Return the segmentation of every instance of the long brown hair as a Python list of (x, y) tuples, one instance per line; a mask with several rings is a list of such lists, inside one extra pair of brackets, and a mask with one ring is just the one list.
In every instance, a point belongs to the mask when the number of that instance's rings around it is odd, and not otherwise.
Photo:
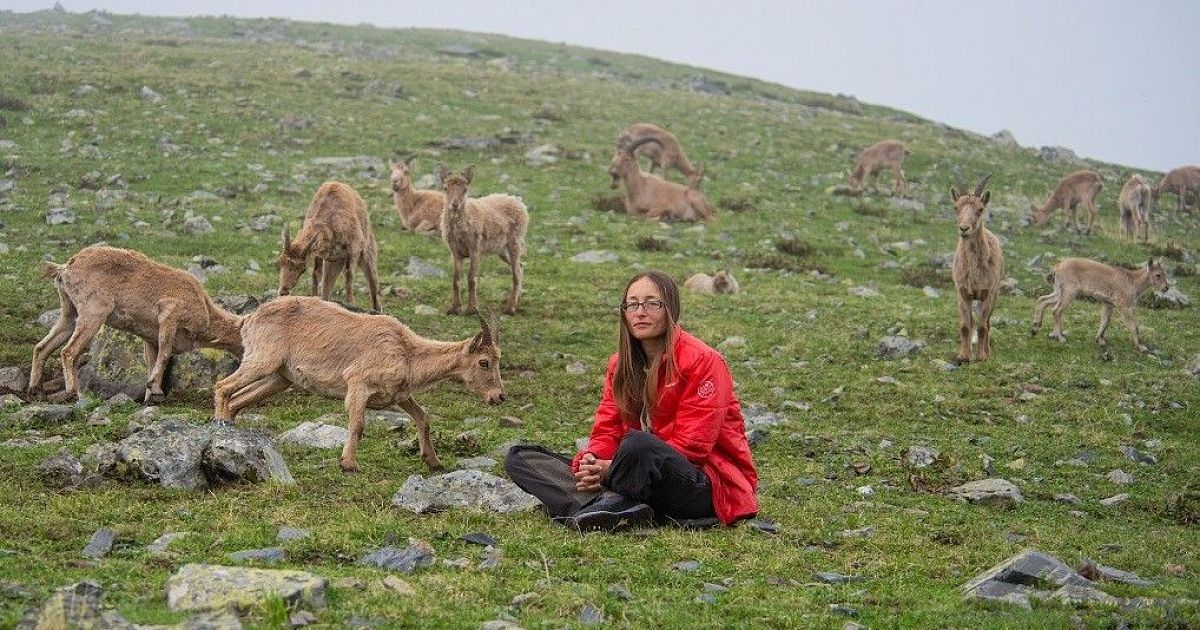
[(652, 364), (641, 342), (633, 334), (623, 311), (618, 310), (618, 362), (613, 381), (613, 396), (619, 410), (624, 418), (638, 420), (644, 407), (648, 412), (653, 410), (660, 366), (665, 366), (665, 377), (668, 382), (675, 377), (674, 346), (681, 308), (679, 287), (670, 275), (660, 271), (652, 270), (633, 275), (620, 295), (623, 303), (632, 284), (645, 277), (656, 285), (665, 304), (667, 330), (665, 336), (664, 350), (660, 358)]

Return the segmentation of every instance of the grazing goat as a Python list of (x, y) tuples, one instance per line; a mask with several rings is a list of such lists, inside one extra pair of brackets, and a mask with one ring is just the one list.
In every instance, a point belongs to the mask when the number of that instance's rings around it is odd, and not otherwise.
[(415, 155), (402, 162), (392, 162), (390, 179), (395, 207), (400, 215), (404, 228), (417, 233), (435, 235), (439, 233), (442, 213), (445, 203), (445, 193), (437, 190), (418, 190), (413, 187), (411, 179), (412, 164), (415, 159)]
[(729, 269), (716, 271), (713, 276), (703, 273), (696, 273), (684, 281), (684, 288), (699, 293), (708, 295), (727, 294), (738, 294), (739, 286)]
[(1161, 195), (1168, 193), (1175, 193), (1178, 198), (1177, 212), (1181, 213), (1188, 206), (1187, 197), (1189, 193), (1200, 204), (1200, 166), (1181, 166), (1167, 173), (1154, 190), (1152, 196), (1156, 204)]
[[(659, 142), (640, 145), (634, 155), (643, 155), (649, 158), (651, 166), (649, 172), (654, 173), (656, 169), (660, 169), (664, 178), (669, 169), (676, 168), (686, 179), (690, 188), (698, 189), (704, 177), (703, 169), (697, 169), (691, 164), (674, 134), (659, 126), (648, 123), (635, 123), (625, 130), (618, 138), (618, 147), (624, 142), (630, 142), (645, 138), (653, 138)], [(614, 177), (614, 188), (616, 188), (616, 177)]]
[(608, 168), (615, 189), (619, 183), (624, 183), (624, 198), (626, 210), (630, 215), (658, 220), (707, 221), (714, 219), (715, 212), (704, 195), (699, 191), (641, 171), (634, 153), (640, 146), (660, 142), (654, 138), (642, 138), (637, 140), (621, 142)]
[[(1060, 180), (1047, 200), (1040, 207), (1031, 203), (1032, 220), (1035, 225), (1042, 226), (1053, 211), (1060, 208), (1070, 212), (1070, 220), (1079, 233), (1090, 234), (1097, 219), (1096, 196), (1104, 185), (1098, 173), (1088, 170), (1081, 170), (1069, 174)], [(1080, 203), (1084, 206), (1089, 216), (1086, 232), (1077, 221), (1077, 207)]]
[(481, 331), (469, 340), (447, 343), (423, 338), (391, 316), (354, 313), (338, 305), (310, 297), (292, 296), (270, 301), (245, 318), (240, 328), (246, 349), (239, 370), (217, 383), (214, 389), (214, 418), (219, 422), (233, 422), (241, 409), (293, 386), (343, 400), (348, 417), (349, 436), (343, 448), (339, 466), (344, 473), (357, 472), (356, 451), (364, 431), (364, 411), (398, 405), (411, 416), (418, 429), (421, 458), (431, 472), (442, 468), (430, 437), (428, 416), (412, 396), (441, 380), (454, 377), (492, 404), (502, 403), (505, 397), (499, 369), (501, 353), (496, 325), (481, 320)]
[(1140, 238), (1144, 241), (1148, 240), (1149, 216), (1152, 189), (1143, 177), (1138, 174), (1133, 174), (1123, 186), (1119, 198), (1121, 224), (1127, 236), (1135, 239), (1140, 232)]
[[(984, 190), (990, 175), (984, 177), (971, 194), (951, 187), (951, 196), (955, 206), (959, 239), (952, 266), (952, 274), (956, 289), (956, 301), (959, 318), (959, 348), (955, 362), (961, 364), (971, 360), (972, 331), (976, 332), (975, 356), (977, 361), (986, 361), (990, 353), (990, 319), (1004, 274), (1003, 252), (998, 239), (985, 225), (987, 205), (990, 199), (990, 191)], [(977, 300), (979, 307), (977, 327), (972, 323), (973, 305)]]
[(1105, 334), (1114, 307), (1129, 330), (1133, 343), (1138, 350), (1145, 352), (1149, 349), (1141, 342), (1137, 322), (1133, 313), (1133, 308), (1141, 294), (1153, 285), (1161, 292), (1169, 288), (1164, 268), (1160, 262), (1151, 259), (1145, 267), (1133, 270), (1116, 267), (1085, 258), (1066, 258), (1056, 265), (1046, 277), (1055, 287), (1051, 294), (1039, 298), (1030, 333), (1036, 335), (1042, 324), (1045, 308), (1053, 306), (1054, 331), (1051, 336), (1061, 342), (1066, 342), (1066, 337), (1062, 330), (1062, 314), (1073, 299), (1079, 296), (1094, 298), (1102, 303), (1101, 319), (1096, 341), (1100, 345), (1106, 345)]
[(453, 265), (452, 298), (447, 314), (457, 314), (461, 308), (459, 284), (463, 260), (470, 261), (467, 275), (468, 289), (467, 314), (477, 313), (477, 296), (476, 285), (482, 259), (485, 255), (494, 253), (510, 266), (512, 274), (512, 286), (504, 311), (508, 315), (516, 314), (523, 280), (521, 261), (529, 219), (528, 211), (520, 198), (504, 194), (493, 194), (479, 198), (468, 198), (467, 189), (473, 178), (474, 165), (470, 165), (459, 174), (452, 175), (445, 164), (438, 164), (437, 175), (443, 185), (446, 200), (440, 227), (443, 240), (450, 251)]
[(148, 403), (164, 398), (163, 379), (171, 355), (202, 347), (218, 348), (241, 355), (242, 347), (238, 326), (240, 318), (217, 306), (192, 274), (157, 263), (139, 252), (104, 246), (91, 246), (80, 250), (65, 264), (45, 263), (43, 275), (53, 279), (59, 294), (61, 308), (59, 318), (48, 334), (36, 345), (30, 373), (29, 392), (33, 393), (40, 383), (45, 362), (50, 353), (66, 344), (61, 356), (66, 393), (82, 398), (82, 391), (78, 371), (82, 356), (102, 325), (133, 334), (142, 339), (148, 373), (144, 401)]
[(353, 306), (353, 267), (360, 267), (366, 278), (373, 308), (379, 312), (378, 249), (364, 201), (354, 189), (340, 182), (326, 182), (319, 188), (306, 212), (304, 223), (294, 242), (290, 237), (289, 229), (285, 224), (282, 235), (282, 248), (277, 263), (279, 271), (278, 293), (282, 296), (288, 295), (312, 260), (313, 296), (319, 292), (323, 299), (329, 300), (338, 275), (345, 273), (345, 301)]
[(889, 167), (892, 171), (894, 179), (892, 195), (901, 196), (907, 191), (905, 175), (902, 169), (903, 160), (912, 153), (904, 144), (897, 140), (887, 139), (865, 148), (860, 154), (855, 167), (849, 178), (850, 190), (855, 194), (861, 194), (864, 180), (870, 176), (872, 182), (872, 186), (878, 193), (878, 174)]

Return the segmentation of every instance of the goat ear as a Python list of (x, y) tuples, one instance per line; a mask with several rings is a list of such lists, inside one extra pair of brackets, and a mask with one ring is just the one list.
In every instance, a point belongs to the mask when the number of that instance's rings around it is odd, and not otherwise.
[(462, 175), (466, 180), (469, 185), (473, 179), (475, 164), (470, 164), (462, 171)]
[(952, 201), (956, 201), (961, 195), (953, 185), (950, 189), (950, 193)]
[(986, 207), (990, 199), (990, 191), (985, 191), (982, 196), (981, 199), (982, 204)]
[(444, 185), (445, 181), (450, 175), (449, 170), (446, 164), (439, 162), (436, 167), (435, 174), (439, 182), (439, 184)]
[(477, 352), (481, 349), (485, 342), (483, 338), (483, 332), (476, 334), (472, 339), (467, 349), (467, 354), (473, 354)]
[(281, 233), (282, 239), (283, 253), (287, 253), (290, 249), (291, 245), (290, 230), (289, 226), (285, 223)]

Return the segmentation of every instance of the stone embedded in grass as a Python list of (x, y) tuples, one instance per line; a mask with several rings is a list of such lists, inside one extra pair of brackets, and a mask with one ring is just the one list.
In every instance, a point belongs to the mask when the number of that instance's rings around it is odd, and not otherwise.
[(158, 103), (163, 100), (163, 96), (148, 86), (143, 85), (139, 92), (139, 97), (142, 101), (150, 103)]
[(309, 530), (295, 528), (287, 526), (282, 526), (277, 532), (276, 539), (282, 541), (293, 541), (308, 538), (310, 534)]
[(1188, 296), (1180, 291), (1177, 287), (1171, 287), (1166, 291), (1161, 293), (1153, 292), (1149, 293), (1150, 308), (1159, 309), (1175, 309), (1190, 308), (1192, 305), (1192, 299)]
[(881, 296), (879, 291), (873, 287), (861, 286), (856, 286), (848, 288), (847, 291), (848, 295), (855, 297), (869, 298)]
[(565, 369), (568, 374), (579, 375), (587, 373), (588, 368), (586, 363), (582, 361), (576, 361), (567, 365)]
[(933, 464), (940, 456), (940, 452), (936, 449), (917, 445), (913, 445), (906, 449), (903, 456), (903, 463), (909, 467), (918, 469), (927, 467)]
[(16, 415), (19, 420), (26, 423), (45, 425), (56, 425), (68, 422), (74, 417), (75, 407), (71, 405), (45, 404), (33, 404), (23, 408)]
[(1126, 485), (1134, 483), (1135, 479), (1134, 476), (1120, 469), (1116, 469), (1109, 472), (1106, 477), (1111, 482), (1118, 485)]
[(1100, 500), (1100, 504), (1106, 507), (1111, 507), (1119, 504), (1129, 499), (1131, 495), (1127, 493), (1122, 493), (1105, 499)]
[(1071, 493), (1058, 493), (1060, 494), (1055, 494), (1053, 498), (1055, 502), (1074, 505), (1080, 505), (1083, 503), (1082, 499)]
[(70, 224), (74, 223), (76, 219), (76, 215), (68, 208), (51, 208), (46, 215), (45, 220), (48, 225), (54, 226), (64, 224)]
[(842, 574), (835, 572), (818, 572), (814, 574), (814, 579), (820, 582), (837, 585), (866, 581), (870, 578), (862, 576), (855, 576)]
[(859, 529), (848, 529), (841, 532), (843, 538), (873, 538), (876, 529), (872, 526), (867, 526)]
[(569, 259), (573, 262), (592, 264), (613, 263), (620, 261), (618, 255), (613, 252), (606, 250), (588, 250), (575, 255)]
[(634, 597), (626, 585), (617, 583), (611, 585), (605, 590), (608, 595), (624, 601), (631, 601)]
[(340, 449), (345, 443), (349, 435), (348, 430), (344, 427), (325, 424), (319, 421), (306, 421), (276, 436), (279, 442), (312, 448), (333, 449)]
[(409, 547), (402, 549), (391, 547), (385, 547), (369, 553), (360, 558), (357, 564), (374, 566), (409, 574), (420, 568), (430, 567), (433, 563), (435, 558), (434, 549), (427, 542), (413, 540)]
[(416, 256), (410, 256), (406, 270), (408, 276), (418, 279), (439, 278), (446, 276), (446, 271)]
[(185, 220), (182, 229), (183, 233), (191, 236), (210, 234), (216, 230), (205, 216), (199, 215), (195, 215)]
[(168, 608), (172, 610), (210, 610), (231, 607), (239, 611), (247, 611), (263, 605), (270, 599), (280, 598), (291, 607), (319, 608), (325, 606), (325, 594), (328, 587), (328, 579), (304, 571), (263, 569), (187, 563), (168, 579), (166, 583)]
[(257, 561), (269, 563), (276, 563), (286, 560), (286, 553), (282, 548), (276, 547), (271, 548), (253, 549), (234, 552), (227, 554), (228, 558), (233, 561)]
[(58, 489), (73, 487), (80, 485), (85, 479), (83, 464), (72, 454), (64, 448), (54, 455), (40, 462), (37, 469), (38, 475), (47, 486)]
[(27, 372), (22, 368), (17, 365), (12, 367), (0, 368), (0, 392), (23, 392), (28, 381)]
[(537, 499), (521, 490), (511, 482), (488, 473), (475, 470), (459, 470), (425, 479), (422, 475), (411, 475), (391, 499), (394, 506), (420, 514), (441, 511), (453, 508), (471, 508), (500, 513), (508, 513), (532, 510), (541, 504)]
[(1153, 454), (1140, 452), (1135, 447), (1127, 445), (1121, 445), (1120, 452), (1128, 459), (1134, 462), (1153, 465), (1158, 463), (1157, 457)]
[(1018, 487), (1003, 478), (990, 478), (982, 480), (973, 481), (950, 489), (950, 496), (959, 500), (974, 503), (979, 503), (997, 506), (1010, 506), (1022, 502), (1023, 498)]
[(693, 560), (687, 560), (675, 563), (670, 566), (670, 569), (682, 572), (693, 572), (699, 569), (701, 565), (700, 561)]
[(395, 593), (406, 596), (411, 596), (416, 594), (416, 589), (408, 582), (396, 576), (390, 575), (382, 579), (383, 586), (389, 590)]
[(460, 540), (477, 545), (497, 547), (500, 545), (493, 536), (485, 532), (474, 532), (460, 536)]
[(83, 555), (88, 558), (97, 559), (106, 556), (111, 550), (115, 541), (116, 535), (114, 531), (109, 529), (98, 529), (92, 536), (89, 542), (82, 551)]
[(172, 532), (161, 535), (146, 548), (147, 552), (153, 554), (159, 554), (164, 553), (169, 545), (176, 541), (187, 537), (191, 532)]

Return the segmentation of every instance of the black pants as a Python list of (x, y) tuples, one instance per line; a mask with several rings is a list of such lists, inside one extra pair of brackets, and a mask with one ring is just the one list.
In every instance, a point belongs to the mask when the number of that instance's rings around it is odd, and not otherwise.
[[(704, 472), (689, 462), (683, 455), (654, 435), (641, 431), (632, 431), (621, 442), (605, 477), (601, 482), (603, 487), (633, 500), (650, 505), (661, 522), (675, 521), (683, 525), (706, 526), (716, 524), (711, 482)], [(506, 456), (505, 467), (510, 478), (521, 488), (541, 500), (548, 515), (556, 520), (575, 516), (585, 506), (599, 497), (600, 492), (579, 492), (575, 487), (576, 481), (571, 472), (571, 457), (552, 452), (540, 446), (519, 445), (512, 448)]]

